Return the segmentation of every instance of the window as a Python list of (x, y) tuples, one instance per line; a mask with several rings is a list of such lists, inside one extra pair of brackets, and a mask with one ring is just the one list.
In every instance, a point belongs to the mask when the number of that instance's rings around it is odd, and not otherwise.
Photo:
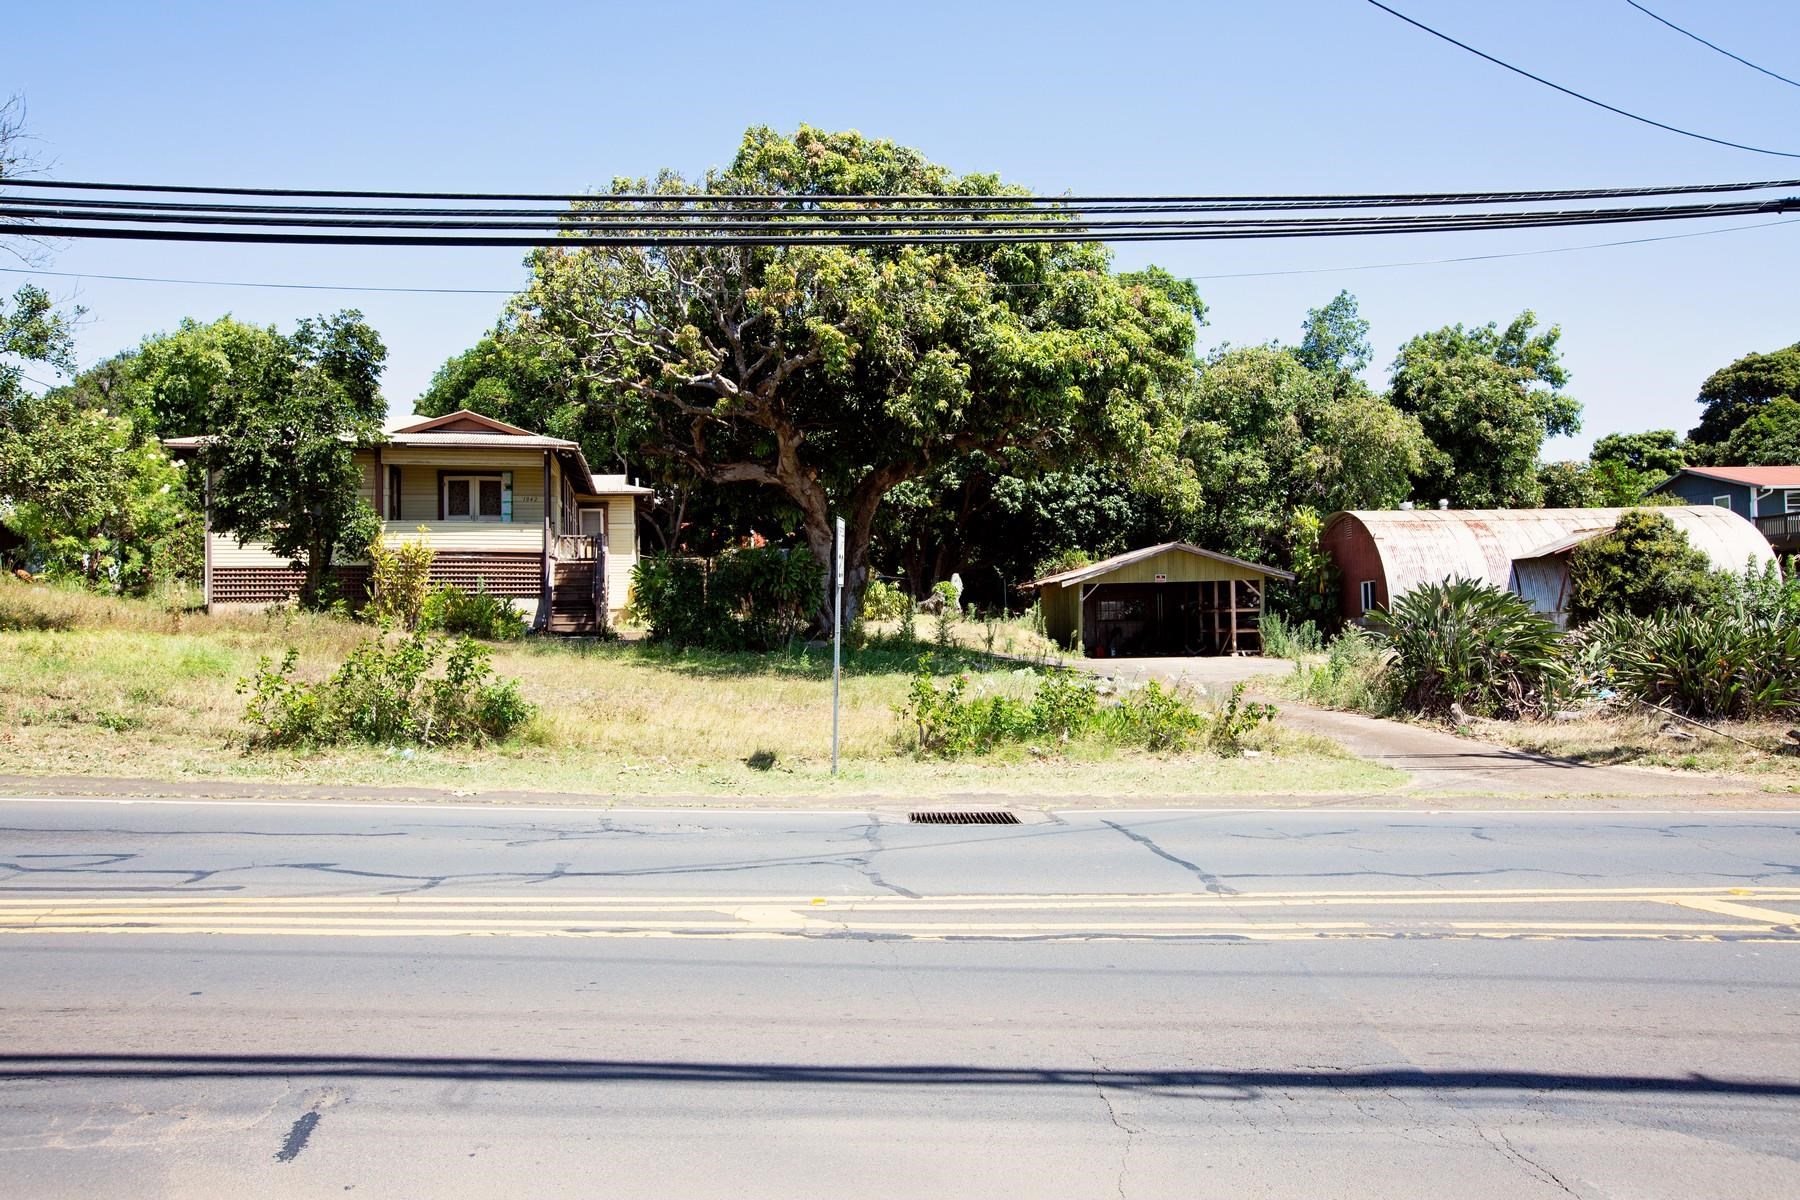
[(1141, 598), (1113, 600), (1101, 600), (1099, 606), (1098, 619), (1102, 621), (1141, 621), (1145, 619), (1146, 611), (1145, 601)]
[(1376, 584), (1374, 580), (1365, 580), (1360, 583), (1360, 605), (1363, 612), (1373, 611), (1376, 607)]
[(1729, 495), (1714, 496), (1711, 505), (1728, 509), (1732, 509), (1732, 501)]
[(1800, 489), (1788, 489), (1785, 494), (1785, 512), (1789, 514), (1800, 513)]
[(443, 479), (442, 507), (444, 519), (499, 522), (503, 519), (505, 510), (503, 481), (500, 476), (447, 475)]
[(385, 515), (388, 520), (402, 520), (401, 495), (401, 469), (397, 466), (386, 466)]

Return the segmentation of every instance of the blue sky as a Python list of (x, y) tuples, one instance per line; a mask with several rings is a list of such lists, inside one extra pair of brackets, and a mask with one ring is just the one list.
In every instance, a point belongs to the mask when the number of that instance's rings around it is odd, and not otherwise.
[[(23, 94), (37, 147), (56, 177), (249, 185), (570, 192), (669, 166), (693, 173), (729, 160), (746, 125), (847, 127), (913, 144), (958, 171), (991, 170), (1045, 192), (1314, 192), (1561, 187), (1800, 177), (1800, 162), (1695, 143), (1583, 105), (1470, 57), (1357, 0), (1217, 0), (1164, 4), (657, 5), (433, 4), (90, 4), (61, 0), (13, 9), (0, 91)], [(1472, 262), (1362, 271), (1336, 268), (1554, 248), (1768, 222), (1772, 219), (1628, 228), (1121, 247), (1121, 267), (1152, 261), (1198, 281), (1212, 312), (1203, 345), (1296, 338), (1304, 311), (1349, 287), (1374, 325), (1376, 385), (1402, 340), (1443, 323), (1504, 321), (1526, 306), (1563, 327), (1572, 391), (1587, 406), (1583, 434), (1548, 447), (1551, 456), (1579, 452), (1606, 431), (1694, 424), (1698, 383), (1731, 358), (1800, 340), (1800, 222), (1649, 244)], [(1394, 7), (1538, 73), (1636, 112), (1733, 140), (1800, 152), (1800, 92), (1704, 49), (1616, 0), (1517, 0), (1506, 5), (1394, 0)], [(505, 298), (183, 286), (45, 278), (54, 295), (89, 308), (78, 343), (85, 364), (193, 315), (280, 324), (338, 307), (359, 306), (387, 340), (389, 404), (404, 411), (439, 364), (490, 327)], [(62, 272), (380, 287), (517, 288), (526, 275), (513, 251), (93, 244), (63, 244), (46, 266)], [(1647, 0), (1651, 9), (1773, 69), (1800, 79), (1800, 6), (1781, 0)]]

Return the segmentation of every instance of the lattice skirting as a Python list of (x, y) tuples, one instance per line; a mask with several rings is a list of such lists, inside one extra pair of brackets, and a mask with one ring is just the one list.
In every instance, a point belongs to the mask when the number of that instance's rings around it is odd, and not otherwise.
[[(536, 598), (541, 594), (542, 560), (536, 553), (438, 552), (428, 576), (432, 585), (445, 584), (473, 592), (479, 579), (489, 593), (514, 598)], [(298, 596), (304, 572), (282, 567), (219, 567), (212, 570), (211, 604), (277, 604)], [(332, 569), (341, 595), (354, 609), (367, 599), (370, 573), (365, 565), (352, 565)]]

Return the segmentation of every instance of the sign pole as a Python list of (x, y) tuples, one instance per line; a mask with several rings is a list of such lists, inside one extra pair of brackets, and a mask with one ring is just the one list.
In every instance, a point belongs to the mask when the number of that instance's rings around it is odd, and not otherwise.
[(835, 520), (835, 548), (833, 558), (833, 698), (832, 725), (832, 775), (837, 776), (839, 767), (839, 720), (843, 605), (845, 524), (841, 516)]

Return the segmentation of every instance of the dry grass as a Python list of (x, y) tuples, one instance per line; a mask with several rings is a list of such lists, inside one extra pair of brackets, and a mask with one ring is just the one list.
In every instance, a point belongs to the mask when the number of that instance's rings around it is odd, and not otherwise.
[(0, 772), (191, 779), (233, 778), (343, 784), (426, 784), (478, 790), (527, 789), (597, 793), (861, 794), (926, 795), (954, 792), (1145, 795), (1358, 793), (1395, 787), (1404, 777), (1345, 755), (1332, 744), (1278, 729), (1257, 733), (1258, 758), (1222, 759), (1202, 754), (1165, 757), (1101, 746), (1018, 747), (984, 758), (947, 763), (914, 758), (895, 712), (908, 686), (911, 655), (889, 652), (854, 657), (843, 681), (841, 777), (829, 776), (830, 650), (760, 656), (665, 652), (642, 645), (536, 640), (494, 647), (497, 672), (514, 677), (543, 713), (524, 735), (508, 744), (473, 749), (417, 751), (350, 748), (314, 753), (246, 753), (236, 686), (265, 657), (296, 647), (302, 677), (325, 676), (371, 630), (339, 619), (286, 612), (219, 617), (0, 581), (0, 617), (11, 614), (12, 631), (0, 633)]
[(1465, 729), (1471, 736), (1532, 752), (1591, 764), (1653, 766), (1707, 774), (1748, 778), (1761, 788), (1800, 792), (1800, 754), (1782, 750), (1789, 731), (1799, 722), (1707, 722), (1715, 728), (1755, 744), (1754, 748), (1653, 711), (1642, 709), (1559, 722), (1472, 720)]

